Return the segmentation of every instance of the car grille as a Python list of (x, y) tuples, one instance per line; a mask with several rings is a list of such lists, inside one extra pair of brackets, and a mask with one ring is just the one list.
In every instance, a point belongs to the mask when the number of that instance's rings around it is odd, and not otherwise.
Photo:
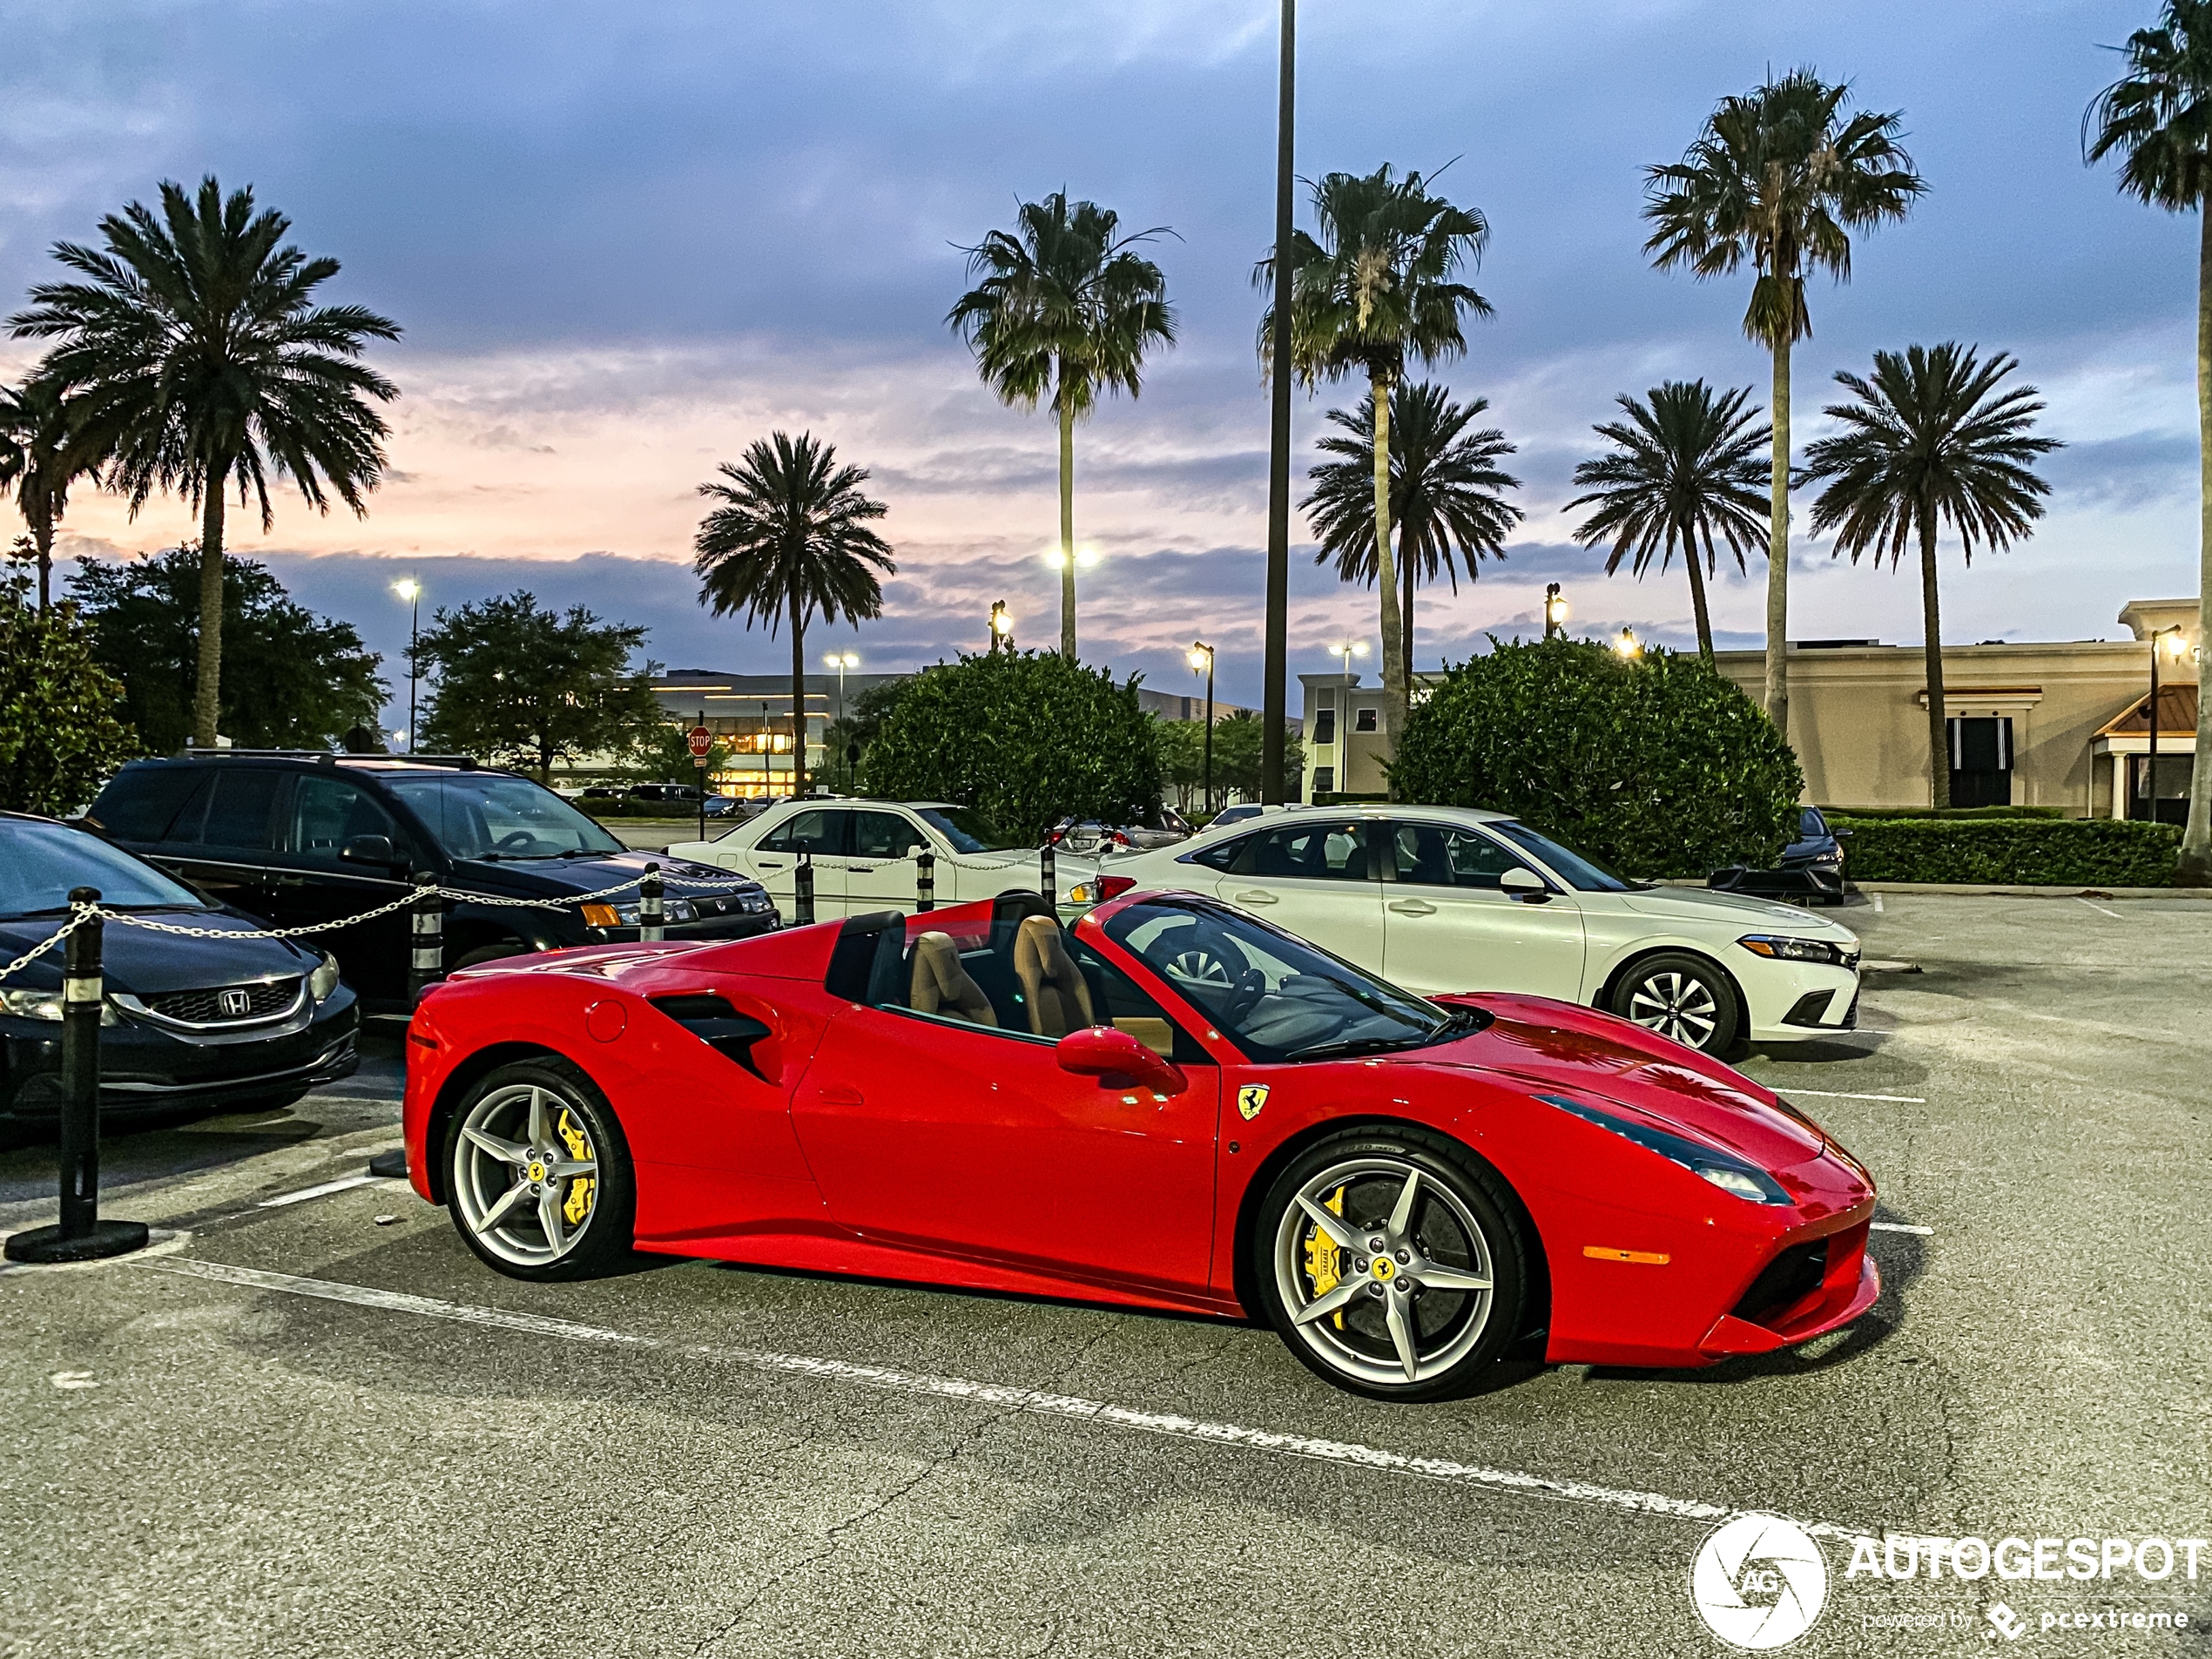
[(1830, 1239), (1824, 1238), (1786, 1248), (1767, 1265), (1734, 1309), (1735, 1317), (1754, 1324), (1763, 1324), (1819, 1289), (1825, 1277)]
[(206, 1025), (242, 1022), (273, 1017), (290, 1008), (299, 996), (300, 981), (296, 978), (245, 985), (181, 991), (142, 997), (145, 1007), (160, 1016), (186, 1023)]

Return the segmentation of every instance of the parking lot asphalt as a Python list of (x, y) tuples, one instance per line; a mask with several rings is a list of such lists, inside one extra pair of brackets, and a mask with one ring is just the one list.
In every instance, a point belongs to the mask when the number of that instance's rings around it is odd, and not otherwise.
[[(105, 1209), (169, 1230), (146, 1257), (81, 1268), (0, 1270), (0, 1381), (11, 1431), (0, 1448), (0, 1656), (1010, 1654), (1720, 1654), (1689, 1596), (1690, 1560), (1720, 1516), (1757, 1508), (1824, 1529), (1828, 1603), (1796, 1652), (1991, 1652), (2001, 1601), (2039, 1653), (2212, 1651), (2212, 1550), (2193, 1581), (1847, 1577), (1852, 1535), (2212, 1537), (2205, 1026), (2212, 902), (1890, 896), (1844, 911), (1873, 959), (1858, 1033), (1744, 1061), (1860, 1155), (1881, 1185), (1883, 1299), (1860, 1324), (1807, 1350), (1674, 1374), (1514, 1366), (1472, 1399), (1386, 1407), (1329, 1389), (1258, 1327), (674, 1261), (585, 1285), (529, 1286), (491, 1276), (403, 1185), (361, 1178), (369, 1153), (396, 1141), (396, 1044), (388, 1034), (345, 1089), (262, 1118), (219, 1117), (111, 1136)], [(0, 1152), (0, 1231), (51, 1219), (51, 1148)], [(2046, 1613), (2185, 1614), (2186, 1634), (2041, 1628)]]

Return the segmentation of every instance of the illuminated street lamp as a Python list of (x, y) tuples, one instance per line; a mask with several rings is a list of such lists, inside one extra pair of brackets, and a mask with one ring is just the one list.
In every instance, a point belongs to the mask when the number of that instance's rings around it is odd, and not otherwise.
[(1544, 638), (1563, 637), (1565, 622), (1568, 617), (1568, 607), (1558, 583), (1547, 584), (1544, 603)]
[(1202, 641), (1195, 641), (1187, 658), (1194, 671), (1204, 671), (1206, 682), (1202, 798), (1204, 811), (1212, 813), (1214, 691), (1215, 649)]
[(1014, 651), (1014, 621), (1004, 600), (997, 600), (992, 604), (989, 617), (989, 651), (995, 651), (1002, 650), (1010, 652)]
[(416, 705), (419, 665), (416, 652), (419, 636), (419, 599), (421, 589), (418, 580), (409, 577), (394, 583), (393, 592), (410, 605), (409, 697), (409, 723), (407, 733), (408, 753), (415, 753), (417, 725)]
[(2157, 816), (2157, 763), (2159, 757), (2159, 739), (2160, 642), (2162, 637), (2171, 636), (2166, 648), (2178, 660), (2186, 650), (2182, 624), (2151, 631), (2150, 689), (2148, 707), (2148, 736), (2146, 784), (2148, 798), (2146, 819), (2155, 823)]
[(1612, 647), (1615, 653), (1625, 660), (1632, 660), (1641, 657), (1642, 647), (1630, 628), (1624, 626), (1614, 642)]
[(1368, 653), (1368, 645), (1363, 640), (1333, 644), (1327, 648), (1331, 654), (1339, 658), (1341, 671), (1349, 675), (1349, 660), (1353, 658), (1365, 658)]

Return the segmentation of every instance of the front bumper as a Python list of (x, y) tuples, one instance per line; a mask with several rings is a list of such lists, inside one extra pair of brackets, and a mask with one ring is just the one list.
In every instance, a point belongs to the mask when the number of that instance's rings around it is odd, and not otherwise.
[(1747, 1036), (1755, 1042), (1801, 1041), (1855, 1028), (1860, 983), (1858, 968), (1771, 960), (1739, 949), (1731, 954), (1730, 964), (1743, 993), (1750, 1017)]
[[(1762, 1305), (1751, 1305), (1761, 1294), (1757, 1284), (1735, 1310), (1717, 1319), (1699, 1344), (1700, 1352), (1712, 1358), (1762, 1353), (1799, 1345), (1853, 1322), (1878, 1300), (1882, 1288), (1878, 1267), (1865, 1249), (1869, 1225), (1864, 1222), (1816, 1242), (1825, 1253), (1817, 1283), (1784, 1288), (1780, 1296), (1765, 1298)], [(1779, 1256), (1769, 1269), (1791, 1265)]]
[[(103, 1116), (218, 1104), (228, 1100), (302, 1090), (351, 1075), (360, 1065), (355, 1043), (361, 1012), (351, 993), (342, 990), (323, 1002), (306, 1027), (261, 1039), (199, 1044), (130, 1018), (101, 1029), (101, 1109)], [(10, 1019), (0, 1022), (0, 1041), (4, 1041), (5, 1070), (0, 1076), (0, 1111), (20, 1120), (44, 1121), (57, 1116), (62, 1103), (60, 1029), (51, 1022)]]

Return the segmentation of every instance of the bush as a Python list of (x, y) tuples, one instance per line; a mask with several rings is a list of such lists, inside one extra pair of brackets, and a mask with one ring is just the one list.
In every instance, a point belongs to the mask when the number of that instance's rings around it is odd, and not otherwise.
[(1757, 705), (1697, 657), (1653, 648), (1631, 661), (1594, 642), (1497, 643), (1491, 652), (1453, 667), (1409, 718), (1389, 777), (1400, 799), (1505, 811), (1627, 874), (1698, 876), (1732, 863), (1767, 866), (1795, 835), (1804, 779), (1795, 756)]
[(1136, 677), (1118, 685), (1106, 671), (1087, 669), (1052, 652), (991, 652), (929, 668), (901, 686), (862, 759), (862, 780), (867, 793), (899, 799), (942, 799), (974, 807), (1008, 839), (1040, 842), (1048, 830), (1065, 814), (1128, 823), (1151, 813), (1161, 799), (1163, 770), (1156, 723), (1138, 706)]
[(1844, 807), (1822, 807), (1823, 814), (1831, 819), (1853, 819), (1862, 818), (1885, 819), (2063, 819), (2070, 816), (2066, 808), (2048, 806), (1990, 806), (1938, 808), (1926, 807), (1858, 809)]
[(2037, 886), (2164, 887), (2174, 883), (2180, 831), (2173, 826), (2131, 820), (2032, 818), (1939, 819), (1885, 814), (1881, 817), (1830, 817), (1831, 826), (1851, 831), (1846, 847), (1846, 872), (1857, 880)]
[(72, 604), (62, 603), (42, 613), (28, 604), (28, 580), (17, 576), (0, 582), (0, 808), (58, 817), (85, 805), (121, 764), (143, 752), (132, 729), (114, 718), (125, 700), (125, 687), (103, 669), (94, 656), (92, 634)]

